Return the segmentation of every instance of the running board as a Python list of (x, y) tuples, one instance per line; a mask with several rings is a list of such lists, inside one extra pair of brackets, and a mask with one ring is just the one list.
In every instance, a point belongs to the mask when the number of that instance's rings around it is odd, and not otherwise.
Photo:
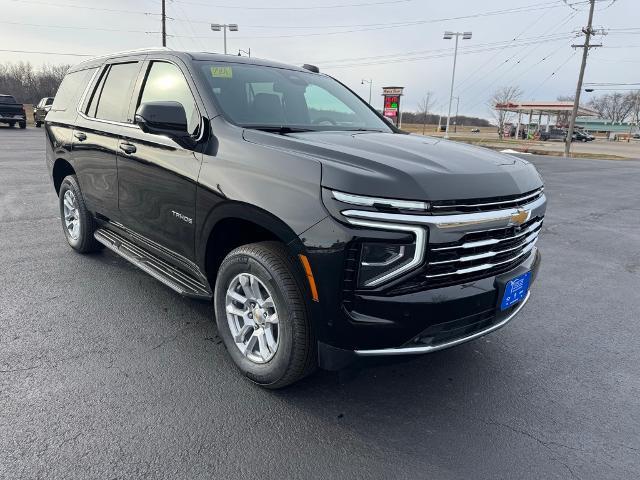
[(179, 270), (157, 256), (133, 243), (124, 237), (110, 230), (100, 228), (93, 234), (96, 240), (111, 250), (181, 295), (201, 300), (212, 300), (212, 293), (209, 287), (194, 277)]

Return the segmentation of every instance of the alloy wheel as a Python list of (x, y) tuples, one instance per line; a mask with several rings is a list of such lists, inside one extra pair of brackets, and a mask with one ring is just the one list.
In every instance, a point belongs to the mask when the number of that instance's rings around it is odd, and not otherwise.
[(227, 319), (231, 334), (237, 347), (244, 356), (252, 362), (260, 364), (265, 363), (272, 359), (277, 350), (279, 341), (279, 319), (274, 299), (271, 293), (262, 281), (252, 274), (242, 273), (235, 276), (231, 281), (227, 289), (225, 302)]
[(78, 240), (80, 233), (80, 223), (78, 205), (77, 199), (73, 191), (67, 190), (64, 195), (63, 202), (63, 210), (65, 226), (70, 237), (74, 240)]

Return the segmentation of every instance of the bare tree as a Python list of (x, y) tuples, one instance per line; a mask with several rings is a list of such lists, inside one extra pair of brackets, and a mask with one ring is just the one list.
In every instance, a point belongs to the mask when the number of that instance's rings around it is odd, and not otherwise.
[(418, 104), (418, 111), (420, 115), (423, 126), (423, 130), (422, 134), (425, 134), (428, 113), (431, 108), (435, 103), (435, 96), (433, 96), (432, 92), (427, 92), (427, 94)]
[[(561, 125), (568, 125), (570, 121), (570, 117), (571, 111), (562, 111), (557, 113), (557, 123)], [(562, 95), (557, 97), (557, 100), (563, 102), (574, 102), (575, 99), (575, 95)]]
[(0, 64), (0, 93), (12, 94), (18, 102), (25, 103), (36, 103), (43, 97), (50, 96), (54, 96), (70, 65), (43, 65), (40, 70), (35, 70), (31, 64), (27, 62), (20, 62), (15, 64), (11, 63)]
[(634, 107), (636, 103), (633, 94), (623, 94), (619, 92), (615, 92), (610, 94), (605, 94), (594, 98), (589, 102), (589, 106), (596, 111), (601, 118), (614, 122), (624, 122), (634, 111)]
[(499, 106), (507, 106), (508, 104), (516, 102), (521, 96), (522, 92), (518, 86), (506, 86), (498, 89), (491, 98), (489, 105), (497, 124), (499, 137), (501, 140), (504, 136), (504, 131), (506, 123), (511, 119), (511, 113), (501, 109), (495, 108)]
[(631, 117), (631, 121), (635, 123), (637, 128), (640, 121), (640, 90), (636, 90), (627, 94), (628, 100), (631, 106), (631, 110), (630, 113)]

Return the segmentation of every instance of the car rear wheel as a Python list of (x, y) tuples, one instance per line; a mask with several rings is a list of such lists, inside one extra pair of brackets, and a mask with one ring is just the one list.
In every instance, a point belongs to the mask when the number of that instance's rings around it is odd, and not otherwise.
[(222, 263), (218, 271), (214, 295), (214, 306), (219, 334), (235, 364), (244, 375), (257, 384), (272, 389), (282, 388), (299, 380), (313, 371), (316, 365), (315, 347), (309, 313), (303, 294), (304, 290), (293, 260), (283, 245), (277, 242), (260, 242), (239, 247), (229, 253)]
[(61, 220), (64, 234), (69, 244), (72, 248), (80, 253), (87, 253), (101, 249), (102, 245), (95, 240), (94, 235), (96, 227), (95, 221), (93, 217), (86, 207), (75, 175), (71, 175), (64, 178), (61, 184), (59, 192), (59, 203)]
[(41, 122), (36, 121), (35, 123), (35, 127), (38, 128), (42, 127), (41, 126)]
[(20, 122), (19, 125), (20, 129), (26, 129), (26, 122)]

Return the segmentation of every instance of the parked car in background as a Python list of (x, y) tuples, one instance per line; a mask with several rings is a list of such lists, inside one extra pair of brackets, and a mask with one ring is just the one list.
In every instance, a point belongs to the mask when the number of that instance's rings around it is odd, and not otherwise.
[(0, 123), (8, 124), (11, 128), (17, 123), (21, 129), (26, 129), (26, 114), (23, 105), (16, 102), (15, 98), (13, 96), (0, 94)]
[(46, 160), (58, 200), (63, 233), (70, 247), (82, 254), (106, 247), (174, 290), (191, 298), (213, 301), (218, 333), (233, 361), (244, 376), (265, 387), (279, 388), (299, 380), (318, 366), (336, 371), (363, 357), (424, 354), (461, 344), (499, 329), (516, 317), (527, 301), (541, 261), (536, 245), (547, 207), (542, 179), (534, 166), (523, 159), (464, 144), (408, 134), (388, 124), (380, 114), (340, 82), (311, 66), (295, 67), (254, 58), (148, 49), (97, 58), (74, 66), (64, 78), (46, 120)]
[(587, 132), (579, 130), (573, 132), (572, 139), (572, 141), (578, 141), (587, 142), (592, 141), (596, 138)]
[(548, 131), (542, 131), (540, 134), (540, 140), (544, 141), (553, 140), (557, 140), (566, 141), (567, 132), (565, 130), (553, 128)]
[[(522, 125), (520, 127), (519, 134), (519, 138), (524, 139), (528, 138), (527, 137), (526, 128)], [(510, 129), (509, 132), (509, 136), (511, 137), (515, 137), (517, 128), (514, 124)]]
[(40, 127), (43, 122), (53, 103), (54, 97), (43, 97), (40, 101), (34, 108), (33, 117), (34, 115), (34, 123), (36, 127)]
[(472, 133), (480, 133), (480, 129), (478, 128), (474, 128), (469, 131)]

